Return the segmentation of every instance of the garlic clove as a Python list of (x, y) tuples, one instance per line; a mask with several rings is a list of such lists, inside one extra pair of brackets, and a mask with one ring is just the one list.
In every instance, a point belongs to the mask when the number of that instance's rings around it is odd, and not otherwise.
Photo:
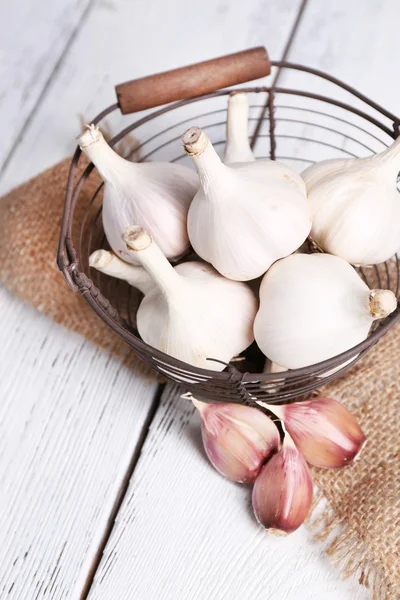
[(368, 337), (373, 322), (378, 318), (383, 318), (396, 308), (398, 302), (391, 290), (370, 290), (351, 265), (343, 259), (333, 255), (316, 253), (310, 255), (294, 254), (275, 263), (264, 276), (260, 288), (260, 308), (255, 319), (254, 328), (256, 342), (264, 354), (274, 362), (288, 369), (295, 369), (319, 363), (354, 347)]
[(397, 189), (396, 182), (400, 166), (400, 141), (398, 137), (388, 149), (373, 156), (357, 159), (334, 159), (315, 164), (304, 171), (303, 175), (307, 188), (307, 194), (312, 215), (312, 227), (310, 237), (324, 251), (341, 257), (353, 264), (362, 265), (378, 264), (391, 258), (398, 251), (400, 236), (400, 199)]
[(305, 459), (296, 447), (290, 435), (286, 433), (281, 450), (272, 456), (263, 467), (254, 484), (252, 498), (253, 507), (257, 520), (271, 533), (279, 535), (286, 535), (296, 530), (304, 521), (310, 511), (313, 493), (313, 487), (311, 475)]
[(94, 163), (104, 182), (103, 210), (102, 214), (104, 230), (110, 246), (117, 255), (128, 262), (134, 262), (134, 257), (127, 252), (121, 236), (124, 230), (132, 224), (145, 226), (168, 258), (176, 259), (188, 250), (187, 217), (189, 206), (198, 188), (198, 178), (195, 172), (185, 166), (164, 162), (133, 163), (119, 156), (107, 143), (97, 125), (90, 125), (78, 138), (78, 144), (90, 161)]
[(219, 472), (230, 480), (242, 483), (252, 483), (256, 478), (263, 464), (278, 448), (280, 444), (279, 431), (270, 418), (256, 408), (235, 404), (208, 404), (193, 398), (193, 402), (199, 411), (202, 422), (202, 435), (205, 451), (211, 463)]
[(152, 279), (148, 272), (142, 267), (127, 263), (119, 258), (112, 252), (101, 249), (93, 252), (89, 258), (89, 266), (105, 274), (125, 281), (134, 287), (140, 290), (144, 295), (154, 288), (154, 284)]
[(123, 237), (126, 244), (126, 251), (135, 254), (136, 259), (152, 277), (154, 288), (143, 298), (137, 313), (137, 328), (143, 340), (154, 347), (189, 364), (211, 370), (222, 371), (225, 365), (210, 359), (215, 359), (228, 364), (232, 358), (242, 352), (254, 341), (253, 324), (257, 308), (257, 299), (245, 283), (229, 281), (220, 275), (209, 265), (199, 262), (188, 262), (173, 268), (149, 234), (138, 226), (132, 226), (125, 231)]
[(255, 279), (265, 273), (276, 260), (293, 252), (304, 242), (310, 230), (311, 224), (304, 183), (287, 167), (273, 161), (258, 160), (248, 163), (237, 163), (229, 166), (222, 163), (204, 131), (197, 127), (191, 127), (182, 138), (186, 152), (191, 156), (199, 175), (200, 187), (193, 200), (188, 213), (188, 234), (193, 247), (199, 256), (211, 264), (226, 278), (243, 281)]
[(340, 468), (355, 460), (360, 454), (366, 439), (353, 414), (345, 407), (334, 399), (321, 397), (291, 404), (271, 406), (259, 401), (259, 403), (270, 410), (279, 418), (283, 420), (286, 428), (298, 449), (304, 456), (308, 463), (318, 467), (327, 468)]
[(224, 162), (228, 164), (232, 163), (251, 162), (256, 160), (250, 146), (248, 132), (248, 113), (249, 107), (247, 94), (240, 92), (235, 92), (230, 95), (228, 99), (227, 124), (226, 143)]

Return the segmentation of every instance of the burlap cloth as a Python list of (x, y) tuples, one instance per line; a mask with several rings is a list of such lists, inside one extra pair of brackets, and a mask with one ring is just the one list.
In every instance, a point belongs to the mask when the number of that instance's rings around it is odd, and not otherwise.
[[(353, 465), (338, 471), (314, 469), (314, 478), (318, 488), (315, 510), (308, 522), (318, 538), (326, 540), (328, 554), (341, 565), (344, 574), (358, 573), (362, 584), (371, 586), (376, 598), (400, 600), (400, 328), (396, 327), (352, 369), (349, 375), (326, 386), (322, 391), (344, 403), (357, 417), (367, 437), (368, 441), (359, 460)], [(55, 261), (69, 161), (67, 159), (11, 192), (0, 201), (0, 279), (12, 293), (55, 320), (76, 331), (108, 351), (119, 356), (133, 368), (147, 374), (149, 370), (97, 316), (79, 295), (71, 292), (56, 266)], [(93, 176), (83, 192), (91, 195), (99, 182)], [(79, 203), (74, 216), (79, 223), (82, 217)]]

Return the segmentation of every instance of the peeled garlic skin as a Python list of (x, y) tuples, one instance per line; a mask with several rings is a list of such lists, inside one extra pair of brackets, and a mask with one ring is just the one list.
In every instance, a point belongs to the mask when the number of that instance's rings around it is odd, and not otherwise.
[(202, 435), (205, 451), (210, 461), (217, 471), (232, 481), (243, 483), (252, 483), (256, 478), (264, 462), (278, 449), (280, 441), (278, 430), (270, 418), (257, 409), (237, 404), (207, 404), (194, 401), (199, 409), (202, 421)]
[(352, 267), (344, 260), (335, 256), (317, 253), (309, 255), (294, 254), (275, 263), (264, 276), (260, 288), (260, 307), (255, 320), (254, 327), (255, 339), (261, 350), (270, 360), (288, 369), (294, 369), (316, 364), (339, 354), (355, 346), (367, 337), (374, 318), (369, 309), (369, 297), (371, 292)]
[(307, 187), (308, 199), (312, 215), (312, 226), (310, 237), (324, 251), (341, 257), (353, 264), (365, 265), (378, 264), (390, 259), (398, 251), (400, 236), (400, 198), (396, 186), (396, 179), (400, 166), (400, 160), (397, 160), (397, 168), (393, 172), (391, 164), (386, 165), (378, 156), (364, 159), (349, 159), (345, 162), (341, 159), (323, 163), (310, 168), (304, 174)]
[[(304, 456), (307, 462), (317, 467), (328, 468), (340, 468), (347, 465), (357, 457), (361, 450), (365, 441), (365, 436), (352, 413), (345, 407), (334, 399), (321, 397), (302, 402), (276, 407), (279, 411), (279, 415), (284, 420), (285, 426), (299, 450)], [(270, 409), (276, 412), (275, 407)]]
[(254, 484), (252, 496), (253, 509), (257, 520), (272, 533), (284, 535), (295, 531), (304, 521), (308, 514), (311, 507), (313, 492), (312, 479), (306, 461), (287, 434), (286, 435), (281, 450), (272, 456), (263, 467)]

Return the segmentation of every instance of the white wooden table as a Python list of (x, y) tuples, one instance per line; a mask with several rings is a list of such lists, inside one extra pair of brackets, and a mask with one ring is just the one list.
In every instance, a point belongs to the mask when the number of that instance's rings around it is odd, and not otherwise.
[[(250, 600), (364, 600), (371, 596), (355, 579), (344, 582), (304, 527), (287, 539), (273, 539), (256, 525), (251, 515), (248, 489), (228, 483), (213, 471), (202, 455), (198, 419), (190, 404), (180, 401), (173, 386), (166, 387), (160, 401), (157, 385), (140, 380), (113, 358), (19, 302), (0, 287), (0, 488), (0, 597), (15, 600), (57, 599), (124, 600)], [(159, 1), (137, 0), (2, 0), (0, 7), (0, 137), (1, 193), (71, 153), (79, 126), (79, 115), (91, 116), (114, 101), (113, 85), (125, 80), (261, 44), (266, 45), (273, 59), (281, 58), (300, 10), (304, 9), (288, 53), (291, 60), (318, 67), (344, 79), (397, 113), (400, 83), (397, 51), (399, 0), (338, 0), (329, 3), (319, 0), (247, 0)]]

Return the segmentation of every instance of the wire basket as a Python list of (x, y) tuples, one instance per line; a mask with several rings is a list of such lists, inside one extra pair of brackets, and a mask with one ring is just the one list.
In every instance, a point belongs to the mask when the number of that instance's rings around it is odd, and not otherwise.
[[(140, 154), (139, 161), (162, 160), (191, 165), (182, 148), (180, 137), (190, 125), (199, 125), (205, 130), (218, 152), (224, 152), (227, 96), (234, 90), (219, 88), (244, 82), (268, 74), (271, 66), (280, 68), (279, 82), (268, 86), (235, 88), (250, 94), (250, 126), (253, 130), (253, 146), (256, 157), (276, 159), (300, 171), (314, 162), (327, 158), (366, 156), (386, 148), (399, 135), (399, 119), (349, 86), (317, 70), (286, 62), (269, 62), (265, 50), (261, 48), (116, 86), (119, 102), (104, 110), (92, 122), (99, 123), (113, 115), (121, 125), (122, 114), (145, 109), (144, 116), (123, 127), (109, 142), (114, 147), (133, 132), (138, 142), (124, 153), (129, 159)], [(219, 372), (197, 368), (153, 348), (140, 339), (135, 322), (140, 296), (131, 286), (89, 268), (88, 257), (95, 249), (108, 247), (102, 227), (101, 210), (102, 183), (89, 200), (83, 200), (85, 183), (94, 176), (92, 163), (78, 176), (81, 152), (78, 147), (71, 162), (58, 253), (58, 264), (71, 288), (80, 292), (100, 318), (158, 373), (184, 385), (188, 391), (210, 402), (229, 402), (253, 405), (258, 400), (266, 400), (269, 404), (291, 402), (308, 396), (312, 391), (342, 374), (364, 355), (400, 318), (400, 308), (376, 325), (366, 340), (340, 355), (315, 365), (282, 373), (270, 374), (262, 372), (265, 359), (255, 344)], [(391, 289), (399, 299), (400, 276), (398, 255), (384, 264), (359, 269), (359, 274), (369, 286)], [(260, 50), (264, 55), (264, 66), (260, 69)], [(243, 65), (236, 57), (245, 55)], [(165, 106), (151, 111), (147, 110), (161, 104)]]

